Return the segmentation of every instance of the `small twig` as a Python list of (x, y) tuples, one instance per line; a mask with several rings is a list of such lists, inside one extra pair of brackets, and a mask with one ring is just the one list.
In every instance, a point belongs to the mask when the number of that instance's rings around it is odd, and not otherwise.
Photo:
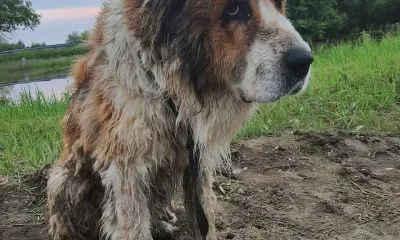
[(382, 204), (385, 204), (391, 200), (395, 197), (400, 196), (400, 193), (391, 193), (391, 194), (383, 198), (376, 203), (377, 204), (379, 204), (383, 202), (384, 201), (386, 201)]
[(395, 195), (390, 195), (390, 196), (380, 199), (377, 203), (376, 201), (376, 205), (381, 205), (382, 202), (384, 203), (382, 205), (384, 205), (391, 200), (392, 200)]
[(295, 164), (287, 163), (289, 164), (282, 165), (272, 166), (263, 168), (263, 171), (266, 171), (276, 169), (284, 170), (285, 169), (291, 169), (297, 167), (297, 165)]
[(381, 198), (385, 198), (386, 197), (382, 195), (373, 191), (367, 189), (361, 186), (350, 179), (348, 179), (351, 183), (361, 190), (365, 195), (371, 195), (369, 194), (375, 195)]
[(279, 169), (285, 166), (281, 165), (278, 165), (280, 166), (276, 166), (266, 167), (262, 170), (266, 171), (275, 169)]

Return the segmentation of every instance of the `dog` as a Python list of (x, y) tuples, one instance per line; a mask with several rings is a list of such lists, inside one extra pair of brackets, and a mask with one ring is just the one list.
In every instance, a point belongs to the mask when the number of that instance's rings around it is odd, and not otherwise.
[[(214, 171), (229, 165), (229, 150), (230, 142), (252, 113), (256, 103), (271, 103), (285, 96), (298, 94), (306, 88), (313, 58), (310, 48), (285, 16), (285, 0), (109, 0), (101, 9), (89, 42), (90, 52), (74, 64), (71, 75), (74, 80), (69, 109), (62, 120), (63, 130), (63, 148), (59, 161), (53, 166), (48, 183), (48, 207), (50, 234), (54, 240), (107, 239), (113, 240), (130, 239), (150, 240), (159, 233), (172, 232), (175, 228), (176, 218), (173, 213), (172, 203), (175, 194), (183, 184), (185, 206), (193, 229), (193, 239), (216, 240), (215, 217), (216, 198), (212, 189)], [(199, 222), (198, 209), (205, 214), (206, 224)], [(192, 158), (195, 153), (195, 168), (190, 168), (188, 159)], [(201, 230), (201, 225), (207, 227), (205, 235)], [(201, 208), (195, 206), (197, 195)], [(197, 174), (194, 181), (189, 177)], [(189, 172), (194, 169), (199, 172)]]

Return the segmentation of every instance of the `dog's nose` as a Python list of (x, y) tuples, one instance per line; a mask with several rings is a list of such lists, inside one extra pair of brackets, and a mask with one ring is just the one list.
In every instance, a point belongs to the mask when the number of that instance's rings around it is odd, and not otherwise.
[(313, 57), (311, 52), (307, 49), (295, 48), (296, 49), (291, 49), (287, 54), (286, 62), (289, 69), (293, 72), (296, 77), (303, 78), (308, 74), (310, 67), (314, 60), (314, 57)]

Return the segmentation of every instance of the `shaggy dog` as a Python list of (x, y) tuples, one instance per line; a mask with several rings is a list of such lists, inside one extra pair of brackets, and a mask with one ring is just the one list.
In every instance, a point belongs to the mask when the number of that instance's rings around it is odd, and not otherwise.
[[(293, 95), (303, 90), (308, 82), (310, 65), (313, 59), (309, 48), (284, 15), (284, 0), (109, 0), (102, 9), (92, 34), (89, 54), (77, 61), (72, 71), (74, 83), (70, 106), (63, 120), (63, 151), (59, 161), (52, 170), (48, 185), (48, 200), (50, 231), (53, 239), (91, 239), (153, 239), (155, 233), (173, 230), (176, 219), (170, 210), (174, 194), (182, 182), (186, 208), (193, 227), (193, 239), (206, 239), (198, 228), (205, 223), (198, 223), (194, 196), (197, 196), (207, 220), (207, 239), (216, 239), (216, 230), (214, 224), (214, 210), (216, 199), (212, 189), (213, 175), (216, 169), (229, 163), (229, 146), (236, 133), (252, 112), (253, 102), (264, 103), (273, 102), (287, 95)], [(191, 150), (196, 152), (198, 173), (192, 173), (188, 167)], [(189, 177), (197, 174), (196, 183)], [(194, 147), (187, 149), (191, 143)]]

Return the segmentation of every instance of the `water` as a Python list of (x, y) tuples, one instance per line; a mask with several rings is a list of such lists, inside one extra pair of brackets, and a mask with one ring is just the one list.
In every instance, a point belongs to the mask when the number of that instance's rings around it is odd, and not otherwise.
[(38, 91), (41, 91), (46, 98), (50, 98), (55, 97), (60, 99), (67, 90), (67, 86), (72, 83), (72, 78), (56, 78), (46, 81), (33, 82), (25, 83), (18, 83), (6, 86), (0, 86), (0, 99), (4, 99), (4, 98), (16, 101), (20, 99), (21, 94), (24, 92), (30, 92), (31, 96), (35, 98)]

